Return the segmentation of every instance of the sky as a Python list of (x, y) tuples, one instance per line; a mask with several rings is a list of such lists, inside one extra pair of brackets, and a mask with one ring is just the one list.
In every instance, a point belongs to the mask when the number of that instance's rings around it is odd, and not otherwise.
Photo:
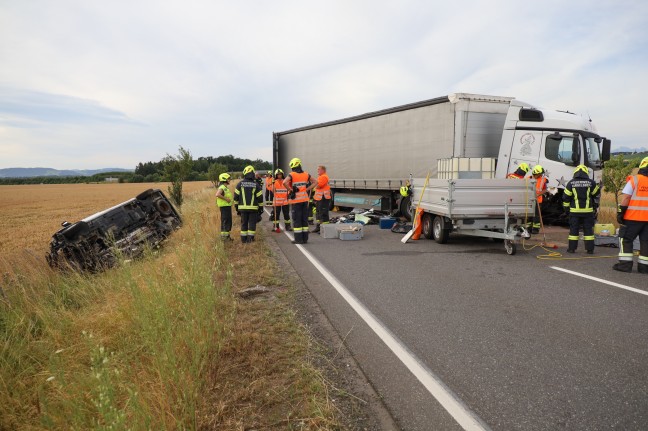
[(514, 97), (537, 106), (580, 113), (593, 119), (600, 134), (611, 139), (613, 149), (647, 147), (648, 89), (648, 3), (644, 0), (555, 1), (527, 2), (516, 0), (463, 1), (409, 0), (330, 0), (324, 1), (288, 0), (177, 0), (0, 0), (0, 167), (48, 167), (58, 169), (134, 168), (139, 162), (158, 161), (184, 147), (196, 158), (231, 154), (242, 158), (272, 160), (272, 133), (461, 92)]

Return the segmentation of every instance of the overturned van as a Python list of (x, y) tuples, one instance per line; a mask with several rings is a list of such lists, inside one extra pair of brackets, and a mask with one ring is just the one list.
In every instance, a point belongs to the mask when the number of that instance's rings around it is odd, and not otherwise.
[(98, 271), (115, 266), (120, 258), (137, 258), (148, 248), (158, 247), (172, 232), (181, 226), (182, 222), (180, 216), (171, 203), (159, 189), (148, 189), (132, 199), (83, 219), (76, 223), (63, 222), (60, 230), (54, 234), (50, 244), (50, 250), (46, 257), (50, 266), (56, 268), (70, 268), (85, 271)]

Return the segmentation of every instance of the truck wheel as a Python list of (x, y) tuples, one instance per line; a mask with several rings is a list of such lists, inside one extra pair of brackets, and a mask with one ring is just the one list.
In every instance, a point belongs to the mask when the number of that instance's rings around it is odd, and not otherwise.
[(166, 200), (162, 199), (159, 199), (153, 202), (156, 208), (160, 213), (161, 215), (166, 216), (170, 215), (172, 213), (172, 209), (170, 205)]
[(427, 213), (423, 213), (422, 218), (421, 216), (422, 232), (423, 236), (427, 239), (432, 239), (433, 237), (433, 218), (431, 214)]
[(402, 216), (408, 221), (412, 221), (413, 217), (413, 210), (411, 207), (411, 198), (412, 197), (408, 196), (407, 197), (403, 197), (400, 201), (399, 210)]
[(510, 255), (515, 255), (516, 253), (516, 245), (514, 241), (512, 240), (505, 240), (504, 243), (505, 249), (507, 254)]
[(449, 231), (446, 227), (446, 223), (445, 219), (441, 216), (437, 215), (434, 219), (432, 228), (433, 232), (433, 236), (435, 241), (440, 244), (444, 244), (447, 243), (449, 235)]

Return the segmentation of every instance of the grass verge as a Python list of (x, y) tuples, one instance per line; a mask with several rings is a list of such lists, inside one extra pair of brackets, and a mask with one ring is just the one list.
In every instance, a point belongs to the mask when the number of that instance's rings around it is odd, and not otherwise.
[[(261, 237), (254, 245), (222, 244), (218, 238), (218, 215), (213, 202), (213, 190), (195, 193), (183, 206), (184, 227), (172, 236), (162, 251), (152, 251), (143, 259), (97, 275), (63, 274), (49, 270), (42, 257), (27, 254), (0, 259), (2, 279), (0, 302), (0, 429), (199, 429), (210, 430), (261, 429), (340, 429), (335, 408), (330, 401), (327, 383), (309, 359), (315, 346), (297, 322), (290, 306), (294, 293), (278, 276), (275, 262)], [(271, 292), (252, 300), (237, 299), (236, 291), (258, 284), (270, 287)]]

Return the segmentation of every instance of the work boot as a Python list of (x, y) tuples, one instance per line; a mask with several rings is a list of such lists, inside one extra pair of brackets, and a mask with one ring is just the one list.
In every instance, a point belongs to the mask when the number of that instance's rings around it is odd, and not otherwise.
[(648, 274), (648, 265), (644, 264), (638, 264), (637, 270), (638, 268), (638, 273)]
[(568, 252), (566, 253), (573, 253), (571, 254), (575, 253), (576, 250), (574, 249), (569, 249), (569, 247), (566, 251)]
[(319, 224), (310, 232), (315, 233), (319, 233), (320, 231), (320, 226)]
[(629, 261), (622, 261), (624, 262), (619, 262), (613, 265), (613, 269), (617, 271), (630, 273), (632, 270), (633, 262)]
[(286, 227), (285, 225), (285, 231), (292, 231), (292, 230), (291, 226), (287, 225)]
[(586, 253), (592, 255), (594, 254), (594, 250), (587, 250)]

